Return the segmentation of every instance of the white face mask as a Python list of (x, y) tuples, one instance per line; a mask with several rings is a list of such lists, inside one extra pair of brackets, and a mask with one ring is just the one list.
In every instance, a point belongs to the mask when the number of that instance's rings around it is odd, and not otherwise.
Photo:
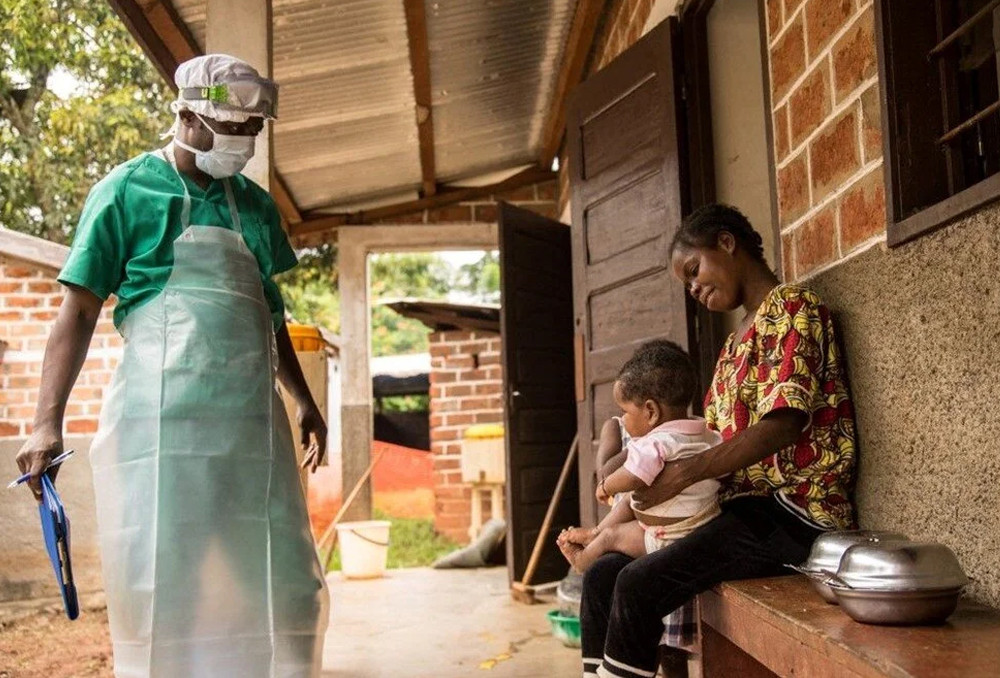
[(203, 172), (216, 179), (231, 177), (239, 173), (246, 165), (255, 152), (255, 136), (228, 135), (215, 132), (200, 115), (195, 114), (213, 135), (213, 147), (206, 151), (200, 150), (186, 144), (175, 138), (173, 143), (183, 149), (195, 154), (196, 167)]

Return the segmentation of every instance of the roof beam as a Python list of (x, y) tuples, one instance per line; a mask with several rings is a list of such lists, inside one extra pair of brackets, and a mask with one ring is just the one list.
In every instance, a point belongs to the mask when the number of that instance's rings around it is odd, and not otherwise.
[(607, 0), (579, 0), (563, 51), (563, 58), (545, 126), (539, 156), (539, 166), (549, 168), (558, 152), (565, 130), (567, 100), (574, 87), (580, 82), (595, 35), (599, 21)]
[(514, 189), (526, 185), (554, 180), (557, 175), (549, 170), (532, 166), (502, 181), (484, 186), (442, 190), (434, 196), (377, 208), (350, 213), (334, 214), (304, 214), (304, 220), (299, 224), (291, 227), (290, 234), (293, 238), (316, 234), (342, 226), (371, 224), (377, 221), (403, 216), (427, 209), (431, 209), (461, 202), (473, 200), (489, 195)]
[(435, 158), (434, 137), (428, 38), (425, 5), (424, 0), (404, 0), (411, 69), (413, 77), (416, 122), (418, 131), (419, 147), (423, 193), (424, 197), (432, 197), (437, 192)]
[[(174, 73), (179, 64), (203, 53), (201, 49), (169, 0), (108, 0), (110, 5), (123, 21), (168, 85), (176, 91)], [(277, 170), (272, 168), (271, 192), (282, 216), (288, 226), (302, 222), (302, 217), (286, 185)]]

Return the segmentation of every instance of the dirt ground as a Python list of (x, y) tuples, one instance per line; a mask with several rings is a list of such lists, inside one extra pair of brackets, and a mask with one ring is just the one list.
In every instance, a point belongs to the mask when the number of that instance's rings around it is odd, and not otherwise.
[(83, 609), (77, 621), (69, 621), (60, 607), (10, 621), (0, 621), (0, 678), (112, 678), (111, 644), (105, 608), (98, 606)]

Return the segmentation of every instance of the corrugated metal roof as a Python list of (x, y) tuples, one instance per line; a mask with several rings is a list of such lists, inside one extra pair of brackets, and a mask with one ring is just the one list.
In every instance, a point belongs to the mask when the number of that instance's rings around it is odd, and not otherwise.
[[(273, 73), (281, 88), (279, 118), (274, 127), (275, 163), (300, 209), (335, 208), (388, 196), (415, 197), (421, 183), (418, 135), (403, 2), (399, 0), (273, 0)], [(525, 0), (426, 0), (438, 182), (447, 182), (532, 162), (538, 153), (542, 131), (576, 0), (529, 1)], [(174, 6), (204, 50), (207, 0), (174, 0)]]

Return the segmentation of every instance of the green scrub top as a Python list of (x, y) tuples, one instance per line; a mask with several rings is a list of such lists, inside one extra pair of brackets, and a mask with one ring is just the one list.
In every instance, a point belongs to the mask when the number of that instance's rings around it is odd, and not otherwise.
[[(129, 313), (162, 292), (173, 267), (173, 243), (183, 230), (181, 219), (184, 192), (177, 174), (168, 162), (157, 155), (143, 154), (118, 166), (93, 187), (84, 206), (68, 258), (58, 278), (61, 283), (82, 286), (103, 300), (113, 293), (119, 298), (114, 313), (114, 324), (118, 328)], [(279, 289), (271, 277), (295, 267), (297, 259), (282, 228), (276, 206), (267, 192), (242, 175), (230, 178), (246, 244), (258, 262), (265, 295), (277, 330), (283, 320), (284, 306)], [(190, 224), (233, 228), (223, 182), (214, 179), (205, 191), (181, 172), (191, 198)]]

